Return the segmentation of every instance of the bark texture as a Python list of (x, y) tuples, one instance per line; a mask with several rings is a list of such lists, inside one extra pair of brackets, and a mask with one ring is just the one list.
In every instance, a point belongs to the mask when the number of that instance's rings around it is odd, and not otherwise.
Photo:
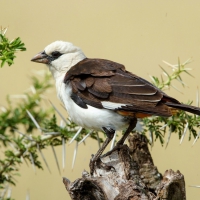
[(84, 171), (81, 178), (78, 179), (71, 183), (67, 178), (63, 178), (63, 182), (72, 200), (185, 200), (186, 198), (184, 176), (179, 171), (175, 172), (172, 170), (167, 170), (163, 176), (158, 172), (157, 168), (154, 164), (148, 148), (148, 144), (145, 136), (135, 133), (129, 136), (129, 147), (125, 145), (106, 156), (102, 156), (96, 163), (94, 174), (91, 176), (88, 172)]

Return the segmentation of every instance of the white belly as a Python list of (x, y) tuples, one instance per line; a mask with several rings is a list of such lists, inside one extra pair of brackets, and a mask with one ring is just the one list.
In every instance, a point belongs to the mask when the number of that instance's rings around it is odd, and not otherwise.
[(75, 103), (74, 102), (70, 97), (72, 92), (71, 87), (62, 83), (60, 89), (59, 87), (60, 91), (58, 93), (59, 98), (61, 99), (65, 106), (72, 121), (81, 126), (85, 128), (87, 128), (97, 130), (102, 130), (102, 127), (113, 128), (111, 129), (117, 130), (121, 130), (128, 126), (128, 121), (122, 116), (111, 110), (105, 109), (98, 109), (94, 107), (88, 105), (87, 109), (82, 108)]

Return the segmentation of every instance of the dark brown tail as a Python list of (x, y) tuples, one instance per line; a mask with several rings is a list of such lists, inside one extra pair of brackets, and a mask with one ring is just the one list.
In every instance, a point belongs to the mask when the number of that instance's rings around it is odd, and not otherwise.
[(188, 105), (184, 104), (173, 103), (171, 102), (167, 102), (164, 104), (170, 107), (176, 108), (182, 110), (195, 114), (200, 115), (200, 108), (198, 107)]

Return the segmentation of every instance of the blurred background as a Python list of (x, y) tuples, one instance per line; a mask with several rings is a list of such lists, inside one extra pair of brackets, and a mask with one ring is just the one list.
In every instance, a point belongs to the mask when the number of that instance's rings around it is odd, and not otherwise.
[[(200, 72), (200, 2), (180, 0), (172, 1), (144, 1), (128, 0), (124, 1), (112, 0), (103, 0), (99, 1), (89, 0), (80, 1), (64, 0), (51, 1), (43, 0), (26, 1), (22, 0), (1, 0), (0, 5), (1, 9), (0, 14), (0, 26), (4, 27), (8, 27), (7, 35), (9, 39), (13, 39), (19, 36), (25, 44), (27, 48), (27, 52), (19, 52), (13, 66), (0, 69), (0, 104), (6, 106), (5, 101), (7, 95), (14, 94), (22, 94), (30, 85), (30, 78), (33, 70), (47, 69), (45, 65), (38, 64), (30, 62), (30, 59), (37, 53), (44, 49), (45, 46), (56, 40), (60, 40), (69, 41), (82, 48), (88, 58), (102, 58), (109, 59), (124, 64), (128, 70), (150, 81), (149, 74), (158, 76), (162, 73), (159, 64), (169, 70), (162, 60), (176, 65), (179, 56), (181, 63), (192, 57), (193, 61), (188, 67), (194, 68), (191, 72), (195, 77), (194, 79), (186, 74), (183, 78), (189, 87), (183, 88), (178, 82), (174, 84), (183, 92), (183, 94), (173, 89), (164, 92), (184, 102), (192, 99), (196, 105), (196, 96), (197, 86), (200, 86), (199, 76)], [(98, 146), (96, 141), (88, 139), (85, 146), (80, 144), (75, 165), (73, 170), (71, 169), (72, 159), (75, 143), (67, 147), (67, 158), (66, 169), (59, 175), (53, 156), (51, 151), (47, 149), (44, 153), (51, 168), (52, 173), (50, 174), (44, 165), (44, 171), (37, 170), (36, 175), (30, 166), (22, 165), (20, 172), (21, 176), (17, 178), (18, 182), (17, 186), (12, 188), (13, 196), (16, 200), (25, 199), (27, 191), (29, 191), (31, 200), (36, 200), (70, 199), (66, 190), (62, 182), (63, 175), (73, 181), (81, 176), (83, 169), (89, 170), (88, 165), (91, 154), (97, 152)], [(184, 174), (186, 183), (186, 189), (187, 199), (198, 200), (200, 193), (200, 189), (189, 186), (193, 185), (200, 185), (200, 161), (199, 157), (200, 145), (199, 141), (192, 147), (193, 138), (189, 142), (187, 135), (181, 145), (179, 144), (178, 135), (173, 134), (167, 148), (161, 146), (159, 141), (155, 142), (154, 146), (151, 151), (155, 164), (162, 174), (168, 169), (179, 170)], [(46, 95), (61, 111), (60, 101), (56, 98), (55, 88)], [(56, 150), (61, 164), (61, 148), (57, 147)]]

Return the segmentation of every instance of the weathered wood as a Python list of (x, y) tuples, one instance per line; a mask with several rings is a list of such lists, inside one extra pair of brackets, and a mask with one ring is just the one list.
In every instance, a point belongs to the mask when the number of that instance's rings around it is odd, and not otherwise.
[(94, 172), (92, 176), (84, 170), (82, 177), (71, 183), (67, 178), (62, 178), (66, 188), (69, 193), (72, 200), (165, 200), (186, 200), (185, 191), (185, 184), (183, 175), (179, 172), (174, 172), (171, 170), (167, 170), (163, 176), (158, 172), (157, 168), (154, 164), (148, 148), (148, 143), (146, 137), (134, 132), (129, 138), (130, 147), (124, 145), (119, 149), (112, 152), (107, 156), (102, 156), (96, 163)]
[(166, 170), (166, 172), (164, 173), (162, 182), (158, 185), (157, 190), (156, 188), (157, 197), (155, 200), (163, 199), (176, 200), (186, 200), (186, 196), (185, 185), (184, 176), (179, 172), (181, 171), (174, 172), (174, 171), (170, 169), (171, 170)]
[(135, 133), (131, 135), (130, 135), (128, 140), (129, 142), (130, 155), (131, 155), (133, 160), (138, 164), (139, 170), (139, 174), (145, 185), (150, 189), (155, 190), (158, 185), (162, 179), (162, 175), (158, 172), (158, 170), (156, 166), (154, 166), (153, 160), (149, 151), (148, 145), (148, 141), (144, 135), (140, 135), (140, 134)]

